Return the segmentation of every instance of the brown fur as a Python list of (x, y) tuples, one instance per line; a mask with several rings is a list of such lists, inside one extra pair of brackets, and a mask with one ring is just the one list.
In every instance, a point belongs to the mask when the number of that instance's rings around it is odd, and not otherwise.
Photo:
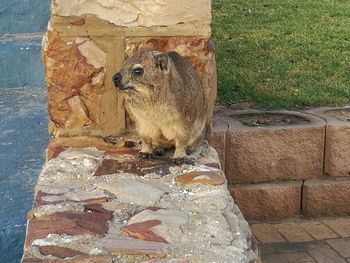
[[(206, 126), (206, 120), (207, 104), (204, 89), (197, 73), (189, 62), (175, 52), (162, 53), (158, 51), (144, 50), (139, 51), (124, 62), (119, 73), (118, 73), (122, 80), (115, 85), (120, 89), (124, 91), (128, 111), (136, 123), (136, 128), (142, 140), (142, 147), (141, 152), (151, 154), (154, 148), (159, 147), (168, 147), (174, 145), (175, 149), (174, 158), (182, 158), (186, 156), (186, 150), (195, 148), (203, 139)], [(134, 68), (143, 68), (143, 75), (136, 77), (133, 73)]]

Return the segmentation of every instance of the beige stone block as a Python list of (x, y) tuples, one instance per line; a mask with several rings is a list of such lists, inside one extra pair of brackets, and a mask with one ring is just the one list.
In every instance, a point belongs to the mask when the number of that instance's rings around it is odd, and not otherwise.
[(202, 78), (202, 82), (208, 99), (208, 120), (210, 121), (213, 115), (214, 105), (216, 98), (217, 91), (216, 68), (214, 47), (211, 38), (191, 37), (146, 37), (148, 38), (140, 37), (130, 37), (126, 39), (126, 57), (130, 57), (133, 53), (142, 48), (148, 48), (166, 52), (171, 51), (175, 51), (187, 59), (194, 67)]
[[(227, 134), (226, 157), (226, 175), (230, 184), (290, 180), (300, 180), (320, 177), (323, 173), (324, 138), (325, 136), (325, 122), (320, 118), (311, 115), (294, 112), (289, 112), (285, 111), (264, 113), (257, 111), (233, 111), (226, 114), (225, 121), (230, 125)], [(249, 119), (258, 114), (265, 123), (256, 123)], [(236, 118), (242, 118), (242, 116), (248, 116), (244, 122), (246, 126)], [(281, 119), (281, 121), (274, 123), (275, 119)]]
[(309, 180), (305, 181), (303, 188), (303, 215), (312, 217), (331, 216), (350, 215), (350, 179), (341, 179), (339, 178), (335, 180)]
[(311, 110), (310, 113), (317, 115), (325, 119), (327, 123), (326, 132), (325, 153), (325, 157), (324, 172), (329, 175), (337, 177), (350, 176), (350, 107), (335, 108), (324, 107)]
[(301, 192), (301, 188), (302, 182), (297, 182), (266, 183), (257, 184), (237, 185), (228, 187), (235, 202), (240, 209), (247, 220), (255, 220), (259, 221), (268, 220), (276, 220), (299, 216), (301, 208), (300, 206)]
[(81, 36), (86, 37), (91, 36), (108, 37), (111, 39), (118, 37), (122, 38), (129, 37), (147, 37), (151, 36), (156, 37), (185, 36), (196, 36), (206, 38), (210, 37), (211, 33), (211, 29), (209, 25), (201, 27), (199, 27), (194, 24), (178, 24), (166, 27), (162, 26), (128, 28), (117, 26), (99, 18), (96, 15), (88, 14), (81, 17), (78, 16), (64, 17), (56, 15), (52, 15), (50, 19), (50, 27), (59, 32), (61, 36)]
[(91, 14), (95, 15), (101, 19), (109, 22), (118, 26), (129, 27), (141, 27), (164, 26), (169, 26), (179, 24), (194, 24), (198, 27), (205, 25), (209, 25), (211, 21), (211, 0), (196, 0), (192, 1), (180, 0), (175, 1), (167, 0), (156, 1), (154, 0), (135, 0), (131, 1), (115, 0), (54, 0), (51, 9), (53, 14), (61, 16), (83, 16), (87, 14)]

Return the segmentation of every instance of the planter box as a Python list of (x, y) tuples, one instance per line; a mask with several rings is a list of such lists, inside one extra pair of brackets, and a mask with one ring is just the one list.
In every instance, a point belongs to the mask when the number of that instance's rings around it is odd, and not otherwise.
[(226, 173), (229, 184), (231, 184), (277, 181), (302, 180), (320, 177), (323, 173), (324, 144), (325, 132), (325, 121), (318, 117), (311, 115), (288, 111), (270, 112), (248, 111), (235, 111), (226, 113), (224, 119), (229, 125), (226, 136)]
[(346, 176), (350, 176), (350, 107), (334, 108), (323, 107), (308, 111), (311, 113), (321, 117), (325, 119), (327, 123), (326, 128), (325, 155), (324, 173), (331, 176), (339, 177)]

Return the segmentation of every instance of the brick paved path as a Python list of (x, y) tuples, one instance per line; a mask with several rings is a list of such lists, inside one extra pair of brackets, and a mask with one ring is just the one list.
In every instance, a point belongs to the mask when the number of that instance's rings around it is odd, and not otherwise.
[(258, 242), (262, 263), (346, 263), (350, 262), (350, 217), (343, 217), (339, 218), (325, 218), (314, 220), (292, 220), (280, 222), (251, 224), (252, 230)]

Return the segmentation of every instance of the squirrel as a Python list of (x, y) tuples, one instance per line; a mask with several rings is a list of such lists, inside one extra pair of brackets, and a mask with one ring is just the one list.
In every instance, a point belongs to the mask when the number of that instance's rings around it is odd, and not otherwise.
[(136, 131), (140, 136), (142, 143), (141, 149), (138, 156), (143, 159), (148, 159), (153, 157), (155, 149), (160, 147), (165, 148), (175, 146), (175, 150), (173, 159), (176, 164), (188, 163), (187, 152), (195, 149), (204, 139), (207, 126), (207, 100), (201, 80), (198, 74), (191, 64), (184, 58), (176, 52), (164, 52), (147, 49), (141, 49), (132, 56), (123, 62), (120, 71), (113, 76), (113, 82), (117, 89), (125, 95), (126, 108), (134, 121), (136, 126)]

